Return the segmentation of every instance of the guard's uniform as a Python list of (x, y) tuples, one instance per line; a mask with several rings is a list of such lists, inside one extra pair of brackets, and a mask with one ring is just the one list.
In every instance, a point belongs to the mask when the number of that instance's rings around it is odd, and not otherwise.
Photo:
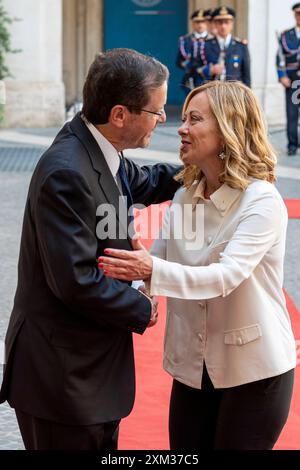
[[(293, 82), (300, 79), (300, 33), (298, 39), (296, 27), (283, 32), (279, 39), (279, 46), (277, 56), (277, 72), (279, 80), (284, 77), (288, 77)], [(294, 154), (298, 146), (298, 124), (299, 106), (298, 101), (293, 100), (293, 95), (297, 89), (291, 87), (285, 89), (286, 95), (287, 132), (288, 142), (288, 149), (290, 154)]]
[[(185, 73), (182, 79), (181, 85), (186, 95), (194, 88), (201, 85), (205, 79), (205, 78), (201, 71), (203, 66), (206, 65), (204, 54), (204, 45), (205, 41), (208, 37), (208, 32), (198, 33), (194, 30), (192, 33), (179, 37), (178, 51), (176, 65), (185, 71)], [(201, 22), (205, 23), (211, 19), (211, 10), (204, 10), (200, 9), (195, 11), (191, 16), (191, 20), (194, 22)]]
[[(207, 63), (207, 65), (203, 67), (202, 72), (204, 77), (208, 80), (220, 79), (225, 81), (233, 80), (242, 82), (250, 87), (251, 85), (250, 62), (250, 58), (247, 44), (239, 39), (232, 37), (232, 38), (228, 46), (222, 51), (218, 41), (216, 37), (213, 37), (205, 42), (203, 61)], [(210, 72), (211, 66), (220, 63), (220, 59), (223, 52), (224, 56), (225, 66), (224, 77), (213, 77)]]
[(182, 80), (181, 85), (187, 94), (194, 88), (201, 85), (205, 79), (204, 75), (197, 72), (197, 69), (201, 69), (205, 65), (206, 65), (204, 53), (204, 45), (207, 34), (201, 37), (197, 38), (194, 33), (189, 34), (179, 38), (179, 47), (177, 59), (176, 64), (185, 71), (185, 73)]
[[(205, 42), (204, 53), (204, 57), (203, 59), (206, 64), (202, 67), (202, 73), (206, 80), (239, 81), (250, 87), (251, 86), (250, 67), (250, 58), (247, 43), (247, 41), (232, 37), (232, 35), (228, 33), (227, 37), (221, 37), (217, 35), (209, 39)], [(236, 15), (235, 10), (232, 8), (223, 6), (215, 9), (211, 14), (211, 19), (217, 23), (233, 21)], [(222, 65), (222, 73), (219, 75), (212, 75), (212, 67), (217, 64)]]

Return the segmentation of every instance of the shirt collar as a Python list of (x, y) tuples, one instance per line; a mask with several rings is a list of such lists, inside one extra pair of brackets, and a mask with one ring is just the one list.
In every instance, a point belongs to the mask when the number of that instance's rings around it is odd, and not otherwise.
[(225, 39), (219, 36), (217, 36), (217, 39), (219, 43), (221, 49), (228, 48), (228, 47), (230, 44), (232, 37), (232, 36), (230, 33)]
[(199, 33), (195, 31), (193, 33), (196, 39), (205, 38), (207, 37), (208, 33), (207, 31), (203, 32), (204, 33)]
[(120, 158), (118, 152), (114, 146), (107, 140), (99, 130), (84, 117), (82, 117), (83, 120), (99, 146), (103, 154), (109, 168), (114, 178), (115, 178), (118, 172), (120, 163)]
[(300, 37), (300, 27), (296, 26), (295, 29), (297, 38), (299, 39)]
[[(212, 194), (211, 193), (210, 199), (216, 208), (221, 214), (221, 215), (225, 215), (227, 211), (241, 194), (243, 192), (239, 189), (230, 188), (225, 182), (221, 187)], [(194, 193), (192, 197), (194, 203), (200, 199), (205, 200), (204, 193), (206, 182), (206, 178), (203, 176), (199, 183), (195, 185), (195, 189)]]

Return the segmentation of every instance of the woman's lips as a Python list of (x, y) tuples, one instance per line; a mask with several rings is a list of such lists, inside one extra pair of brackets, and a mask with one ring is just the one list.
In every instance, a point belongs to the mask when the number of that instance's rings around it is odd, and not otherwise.
[(181, 142), (181, 146), (180, 150), (183, 151), (187, 151), (189, 147), (192, 144), (188, 141), (183, 141)]

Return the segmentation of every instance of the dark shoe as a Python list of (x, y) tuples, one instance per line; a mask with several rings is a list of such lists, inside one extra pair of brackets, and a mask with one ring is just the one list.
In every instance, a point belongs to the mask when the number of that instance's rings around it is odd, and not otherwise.
[(296, 155), (297, 151), (297, 148), (295, 147), (290, 147), (288, 150), (288, 156), (292, 156)]

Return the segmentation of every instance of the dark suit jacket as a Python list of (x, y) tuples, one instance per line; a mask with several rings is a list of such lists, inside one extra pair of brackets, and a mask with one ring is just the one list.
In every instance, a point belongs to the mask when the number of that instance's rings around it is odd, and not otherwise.
[[(225, 52), (226, 81), (240, 81), (251, 88), (250, 54), (249, 53), (248, 46), (236, 38), (232, 38), (231, 42)], [(205, 42), (204, 53), (208, 65), (204, 70), (204, 74), (208, 80), (212, 79), (209, 73), (210, 66), (218, 63), (221, 50), (217, 38), (213, 37)]]
[[(142, 334), (147, 326), (151, 313), (151, 302), (127, 283), (106, 278), (98, 268), (96, 259), (107, 246), (131, 249), (130, 239), (126, 238), (118, 240), (99, 240), (96, 235), (97, 218), (96, 213), (98, 205), (109, 202), (115, 206), (119, 225), (119, 191), (100, 148), (78, 114), (72, 121), (64, 126), (51, 146), (42, 157), (35, 170), (30, 185), (24, 218), (18, 270), (18, 284), (6, 339), (6, 364), (0, 398), (2, 402), (7, 399), (10, 405), (35, 416), (62, 423), (86, 425), (116, 420), (129, 414), (134, 402), (135, 386), (132, 332)], [(140, 167), (126, 159), (127, 171), (134, 202), (147, 205), (170, 199), (179, 186), (172, 178), (178, 170), (177, 166), (159, 164), (152, 167)]]

